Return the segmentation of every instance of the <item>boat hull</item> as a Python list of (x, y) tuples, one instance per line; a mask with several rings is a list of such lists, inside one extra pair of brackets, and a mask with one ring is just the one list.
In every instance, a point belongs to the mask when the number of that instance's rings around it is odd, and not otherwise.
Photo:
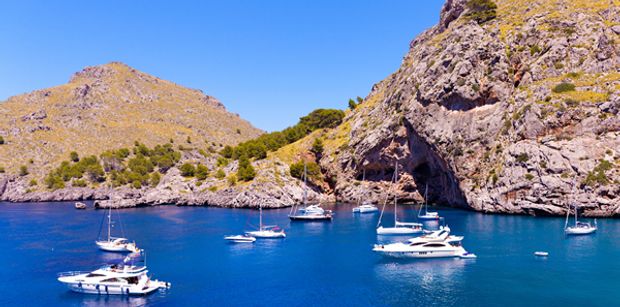
[(248, 235), (257, 238), (268, 238), (266, 239), (273, 238), (285, 238), (286, 236), (287, 235), (283, 232), (278, 232), (260, 231), (250, 231), (245, 233)]
[(292, 215), (288, 217), (291, 219), (289, 220), (296, 221), (330, 221), (334, 218), (330, 215), (302, 215), (296, 216)]
[(439, 216), (426, 215), (422, 215), (417, 217), (419, 218), (417, 219), (422, 220), (439, 220)]
[(424, 259), (431, 258), (447, 258), (460, 257), (468, 253), (462, 248), (447, 249), (433, 250), (413, 250), (409, 251), (403, 250), (387, 250), (380, 246), (376, 246), (373, 251), (378, 253), (383, 256), (393, 258), (420, 258)]
[(228, 242), (237, 243), (254, 243), (256, 240), (257, 239), (253, 237), (243, 236), (228, 236), (223, 239), (227, 240)]
[(423, 229), (419, 229), (407, 227), (380, 227), (376, 230), (378, 235), (401, 235), (418, 234), (423, 232)]
[(121, 253), (130, 252), (136, 252), (136, 249), (131, 247), (126, 244), (119, 245), (113, 244), (108, 243), (110, 242), (103, 242), (97, 241), (96, 243), (100, 250), (101, 250), (109, 252), (117, 252)]
[(375, 207), (376, 208), (363, 208), (355, 207), (357, 208), (353, 208), (352, 211), (354, 213), (371, 213), (378, 212), (379, 210), (379, 209)]
[(576, 228), (578, 229), (572, 228), (569, 228), (565, 229), (565, 234), (568, 235), (587, 235), (596, 232), (596, 228), (590, 228), (586, 229)]

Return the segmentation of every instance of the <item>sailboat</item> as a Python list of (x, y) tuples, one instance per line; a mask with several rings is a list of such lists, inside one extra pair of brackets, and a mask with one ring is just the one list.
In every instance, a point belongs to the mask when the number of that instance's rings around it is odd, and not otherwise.
[[(377, 227), (377, 234), (382, 235), (402, 235), (422, 233), (423, 231), (423, 225), (419, 223), (407, 222), (399, 222), (397, 215), (397, 193), (394, 193), (394, 227), (385, 227), (381, 226), (381, 222), (385, 209), (387, 202), (387, 196), (382, 210)], [(396, 163), (395, 167), (395, 171), (393, 177), (393, 184), (395, 185), (398, 181), (398, 166)]]
[(568, 225), (569, 221), (570, 211), (570, 206), (567, 210), (567, 213), (564, 230), (566, 235), (584, 235), (593, 233), (597, 230), (597, 226), (596, 219), (594, 221), (594, 226), (587, 222), (582, 222), (578, 220), (578, 208), (575, 204), (574, 208), (575, 214), (574, 225), (570, 226)]
[(277, 226), (271, 226), (263, 225), (262, 212), (262, 203), (259, 206), (259, 229), (254, 231), (248, 231), (245, 233), (249, 236), (257, 238), (282, 238), (286, 237), (285, 231)]
[[(428, 209), (428, 198), (427, 194), (428, 190), (428, 183), (426, 183), (424, 200), (425, 198), (425, 203), (424, 205), (420, 207), (420, 209), (418, 213), (418, 219), (421, 220), (437, 220), (440, 218), (438, 214), (438, 212), (429, 212)], [(422, 214), (422, 210), (424, 207), (424, 214)]]
[(112, 234), (112, 208), (110, 207), (108, 211), (107, 218), (107, 239), (103, 240), (97, 240), (96, 243), (99, 249), (106, 251), (113, 252), (132, 252), (137, 253), (141, 250), (136, 246), (135, 242), (131, 242), (127, 239), (122, 237), (113, 237)]
[(290, 212), (289, 217), (292, 221), (308, 221), (327, 220), (332, 221), (332, 210), (325, 210), (316, 204), (310, 205), (307, 204), (307, 167), (304, 161), (304, 188), (303, 201), (304, 207), (298, 209), (297, 205), (293, 205)]
[[(361, 199), (362, 197), (361, 194), (358, 200), (358, 206), (354, 207), (352, 210), (353, 213), (371, 213), (379, 211), (379, 209), (373, 204), (368, 202), (364, 202), (363, 205)], [(364, 168), (362, 182), (365, 182), (365, 170)]]

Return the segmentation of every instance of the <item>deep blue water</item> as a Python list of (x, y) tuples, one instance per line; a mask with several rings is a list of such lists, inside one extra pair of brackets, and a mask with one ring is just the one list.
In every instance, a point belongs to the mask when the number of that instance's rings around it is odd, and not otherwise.
[[(147, 264), (153, 277), (173, 283), (172, 289), (143, 297), (110, 297), (72, 293), (56, 281), (56, 274), (63, 271), (96, 269), (102, 263), (119, 258), (118, 254), (99, 252), (94, 244), (104, 212), (99, 210), (75, 210), (72, 203), (24, 204), (0, 204), (0, 305), (165, 305), (188, 306), (208, 305), (225, 306), (362, 306), (366, 305), (457, 306), (558, 306), (562, 305), (619, 306), (620, 300), (616, 294), (620, 283), (620, 220), (598, 220), (599, 232), (592, 236), (566, 238), (562, 231), (564, 219), (490, 215), (451, 209), (439, 210), (454, 234), (465, 236), (464, 247), (478, 255), (478, 259), (397, 260), (386, 260), (371, 252), (372, 245), (378, 241), (375, 231), (378, 214), (353, 215), (347, 205), (337, 206), (334, 222), (290, 223), (287, 217), (288, 209), (264, 211), (265, 221), (285, 227), (288, 237), (283, 240), (260, 240), (253, 244), (229, 244), (221, 238), (227, 234), (237, 234), (257, 223), (257, 210), (165, 206), (123, 210), (119, 211), (125, 234), (147, 251)], [(401, 206), (399, 216), (415, 217), (415, 206)], [(535, 258), (532, 253), (538, 250), (550, 251), (549, 259)], [(386, 212), (385, 221), (391, 220), (391, 212)]]

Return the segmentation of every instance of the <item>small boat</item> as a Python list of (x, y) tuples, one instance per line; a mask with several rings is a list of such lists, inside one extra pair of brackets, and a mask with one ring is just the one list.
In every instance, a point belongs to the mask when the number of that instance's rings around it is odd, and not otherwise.
[(475, 254), (467, 252), (466, 252), (463, 254), (459, 255), (459, 258), (464, 259), (475, 259), (478, 257)]
[(263, 225), (262, 220), (262, 203), (259, 207), (259, 229), (254, 231), (246, 231), (246, 235), (257, 238), (285, 238), (286, 236), (285, 232), (277, 226), (267, 226)]
[[(428, 183), (426, 183), (425, 193), (424, 200), (425, 198), (425, 203), (424, 205), (420, 207), (420, 209), (418, 213), (418, 219), (421, 220), (436, 220), (440, 219), (440, 217), (437, 212), (429, 212), (428, 209), (428, 198), (427, 194), (428, 190)], [(421, 212), (424, 207), (424, 213)]]
[(229, 236), (225, 236), (224, 239), (230, 242), (237, 243), (252, 243), (256, 241), (256, 238), (253, 237), (248, 235), (233, 235)]
[[(140, 249), (136, 246), (135, 242), (131, 242), (127, 239), (123, 237), (116, 237), (112, 236), (112, 229), (113, 225), (112, 218), (112, 210), (113, 209), (109, 208), (107, 216), (107, 238), (103, 240), (97, 240), (95, 243), (101, 250), (111, 252), (131, 252), (135, 253), (140, 252)], [(122, 233), (122, 226), (121, 231)]]
[[(384, 227), (381, 225), (382, 217), (384, 213), (387, 202), (387, 196), (383, 206), (376, 230), (378, 235), (403, 235), (418, 234), (424, 232), (422, 223), (406, 222), (402, 222), (398, 221), (397, 210), (397, 204), (398, 198), (395, 192), (394, 197), (394, 227)], [(398, 180), (398, 166), (396, 163), (395, 167), (395, 171), (393, 177), (393, 182), (395, 185)]]
[(594, 233), (597, 229), (597, 223), (595, 218), (594, 222), (594, 226), (587, 222), (582, 222), (578, 220), (578, 208), (575, 204), (574, 208), (575, 212), (575, 222), (573, 226), (568, 226), (568, 224), (570, 213), (570, 207), (567, 211), (565, 226), (564, 230), (566, 235), (585, 235)]
[(380, 210), (375, 205), (371, 204), (362, 204), (362, 205), (355, 207), (352, 210), (353, 213), (368, 213), (377, 212)]
[(293, 221), (320, 221), (322, 220), (331, 221), (333, 217), (333, 214), (331, 210), (325, 210), (316, 204), (312, 205), (307, 205), (307, 167), (304, 162), (304, 191), (303, 198), (304, 208), (300, 208), (298, 209), (296, 205), (292, 206), (291, 211), (288, 217)]
[(74, 206), (76, 210), (77, 209), (86, 209), (87, 207), (88, 206), (84, 203), (80, 202), (76, 202)]
[(82, 272), (76, 271), (59, 273), (57, 280), (65, 285), (72, 291), (81, 293), (105, 295), (145, 295), (159, 289), (166, 289), (171, 287), (170, 283), (157, 280), (152, 280), (148, 275), (146, 264), (142, 266), (133, 264), (133, 260), (136, 254), (131, 254), (120, 262), (104, 266), (92, 272)]
[(373, 251), (387, 257), (400, 258), (444, 258), (451, 257), (472, 258), (476, 255), (471, 256), (462, 246), (461, 243), (462, 237), (451, 236), (442, 241), (428, 241), (422, 240), (413, 243), (409, 242), (399, 242), (385, 245), (379, 244), (374, 246)]
[(538, 251), (534, 252), (534, 255), (538, 257), (546, 257), (550, 254), (548, 252), (542, 251)]
[[(377, 212), (379, 211), (378, 207), (373, 204), (366, 202), (360, 205), (361, 201), (361, 194), (358, 200), (358, 206), (354, 207), (352, 210), (353, 213), (370, 213)], [(365, 182), (365, 170), (364, 168), (362, 182)]]

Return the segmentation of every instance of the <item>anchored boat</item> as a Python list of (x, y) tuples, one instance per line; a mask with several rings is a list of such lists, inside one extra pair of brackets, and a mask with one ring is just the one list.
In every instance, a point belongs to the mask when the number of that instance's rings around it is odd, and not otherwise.
[(170, 283), (157, 280), (152, 280), (148, 275), (146, 264), (142, 266), (134, 264), (135, 258), (141, 256), (138, 254), (131, 254), (121, 261), (117, 263), (104, 266), (92, 272), (81, 272), (77, 271), (58, 273), (58, 281), (64, 284), (72, 291), (82, 293), (108, 295), (145, 295), (159, 289), (170, 288)]
[(457, 257), (468, 259), (476, 258), (476, 255), (466, 251), (461, 244), (463, 236), (449, 236), (449, 228), (444, 228), (432, 233), (432, 236), (424, 236), (411, 239), (406, 242), (399, 242), (385, 245), (381, 244), (374, 245), (373, 251), (387, 257), (400, 258), (434, 258)]
[(230, 242), (237, 243), (252, 243), (256, 241), (256, 238), (253, 237), (248, 235), (232, 235), (228, 236), (225, 236), (224, 239)]
[(575, 204), (574, 208), (575, 214), (574, 225), (568, 226), (569, 219), (570, 213), (570, 207), (567, 211), (565, 226), (564, 230), (566, 235), (585, 235), (594, 233), (597, 229), (597, 223), (595, 218), (594, 222), (594, 226), (587, 222), (582, 222), (578, 220), (578, 208)]
[(298, 209), (296, 205), (293, 206), (289, 215), (289, 218), (293, 221), (320, 221), (322, 220), (331, 221), (333, 217), (333, 214), (331, 210), (325, 210), (318, 205), (307, 205), (307, 167), (304, 162), (304, 189), (303, 200), (304, 208), (300, 208)]
[[(387, 195), (383, 206), (376, 230), (378, 235), (400, 235), (417, 234), (423, 232), (423, 225), (419, 223), (409, 222), (402, 222), (398, 221), (397, 212), (397, 195), (398, 194), (394, 193), (394, 227), (384, 227), (381, 225), (382, 217), (384, 213), (387, 202)], [(398, 166), (396, 163), (393, 178), (393, 185), (398, 181)]]
[(246, 231), (246, 235), (257, 238), (285, 238), (286, 236), (285, 232), (277, 226), (269, 226), (263, 225), (262, 218), (262, 203), (259, 206), (259, 229), (254, 231)]
[[(378, 207), (373, 204), (369, 202), (366, 202), (362, 203), (361, 198), (361, 194), (358, 200), (358, 206), (354, 207), (352, 210), (353, 213), (370, 213), (377, 212), (379, 211)], [(364, 168), (362, 182), (365, 182), (365, 170)]]
[[(116, 237), (112, 236), (112, 229), (113, 225), (112, 216), (112, 208), (109, 208), (107, 216), (107, 238), (104, 240), (97, 240), (96, 243), (98, 247), (102, 250), (112, 252), (140, 252), (140, 249), (136, 246), (135, 242), (131, 242), (127, 239), (122, 237)], [(121, 227), (121, 234), (122, 232), (122, 225)]]
[[(425, 191), (425, 195), (424, 197), (425, 201), (424, 205), (420, 207), (420, 209), (418, 213), (418, 219), (421, 220), (436, 220), (440, 219), (440, 217), (437, 212), (429, 212), (428, 209), (428, 198), (427, 194), (428, 190), (428, 183), (426, 183)], [(421, 212), (424, 207), (424, 213)]]

